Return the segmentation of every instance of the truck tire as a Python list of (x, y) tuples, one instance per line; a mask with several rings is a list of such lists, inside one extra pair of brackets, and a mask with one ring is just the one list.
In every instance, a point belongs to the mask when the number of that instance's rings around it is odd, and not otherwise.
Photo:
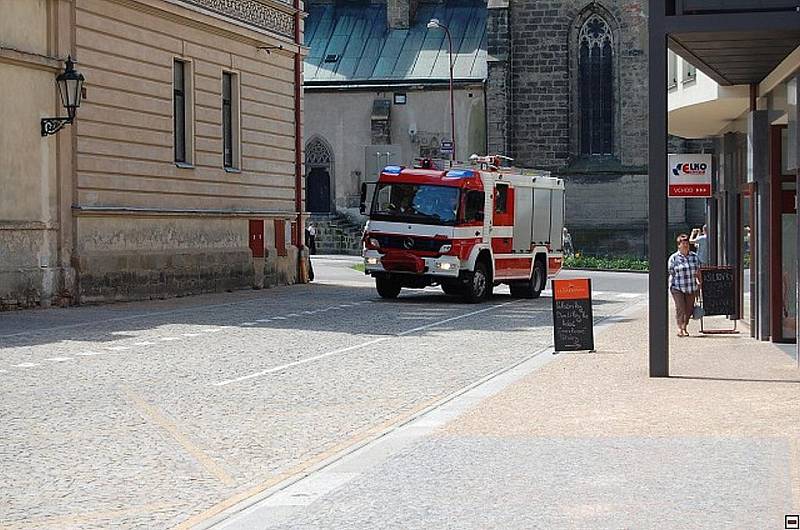
[(510, 292), (512, 297), (531, 299), (539, 298), (546, 284), (547, 277), (544, 262), (538, 259), (535, 263), (531, 278), (527, 281), (521, 282), (515, 282), (510, 284)]
[(378, 276), (376, 279), (376, 288), (378, 293), (382, 298), (389, 299), (396, 299), (401, 290), (401, 284), (395, 279), (390, 276)]
[(469, 283), (465, 287), (464, 300), (468, 303), (477, 303), (482, 301), (489, 297), (492, 289), (492, 283), (487, 266), (480, 261), (475, 264), (475, 269), (471, 276)]

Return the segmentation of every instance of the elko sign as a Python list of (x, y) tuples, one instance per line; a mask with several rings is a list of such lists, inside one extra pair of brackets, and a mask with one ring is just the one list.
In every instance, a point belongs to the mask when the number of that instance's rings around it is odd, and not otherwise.
[(668, 198), (707, 198), (712, 196), (712, 155), (699, 154), (669, 154), (668, 159)]

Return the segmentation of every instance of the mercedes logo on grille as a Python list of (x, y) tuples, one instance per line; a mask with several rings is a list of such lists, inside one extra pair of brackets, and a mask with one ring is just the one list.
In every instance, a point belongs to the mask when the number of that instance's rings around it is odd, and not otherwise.
[(408, 250), (412, 249), (414, 246), (414, 239), (410, 237), (408, 237), (404, 239), (403, 243), (403, 247)]

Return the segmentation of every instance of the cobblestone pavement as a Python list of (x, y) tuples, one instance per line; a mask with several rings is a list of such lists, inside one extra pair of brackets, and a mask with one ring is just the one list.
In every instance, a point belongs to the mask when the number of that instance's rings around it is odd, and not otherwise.
[[(305, 469), (334, 452), (376, 435), (377, 430), (398, 422), (448, 394), (520, 360), (552, 341), (550, 298), (513, 301), (501, 287), (492, 302), (475, 306), (458, 303), (435, 290), (404, 293), (397, 301), (380, 301), (370, 281), (349, 268), (348, 261), (318, 261), (317, 282), (304, 286), (108, 306), (0, 314), (0, 510), (0, 528), (134, 528), (185, 527)], [(596, 293), (595, 311), (598, 319), (615, 313), (642, 294), (610, 291)]]

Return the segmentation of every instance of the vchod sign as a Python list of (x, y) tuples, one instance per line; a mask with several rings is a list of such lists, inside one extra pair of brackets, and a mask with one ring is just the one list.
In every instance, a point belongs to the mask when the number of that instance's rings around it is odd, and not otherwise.
[(712, 196), (712, 155), (700, 154), (669, 154), (668, 159), (668, 198), (707, 198)]

